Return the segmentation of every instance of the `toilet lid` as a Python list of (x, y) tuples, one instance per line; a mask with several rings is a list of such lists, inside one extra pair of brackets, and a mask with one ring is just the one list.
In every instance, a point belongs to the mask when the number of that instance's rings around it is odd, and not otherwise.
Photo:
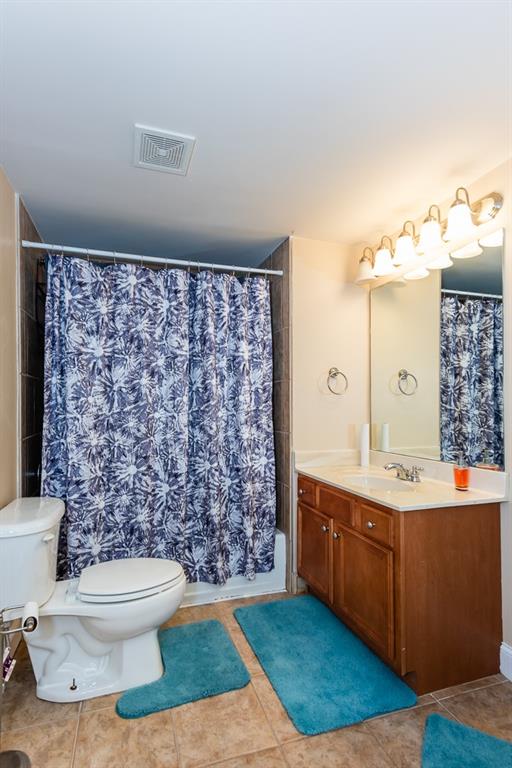
[(183, 570), (180, 564), (174, 561), (155, 558), (128, 558), (105, 562), (85, 568), (82, 572), (79, 580), (78, 591), (80, 598), (86, 602), (117, 602), (138, 599), (164, 590), (183, 577)]

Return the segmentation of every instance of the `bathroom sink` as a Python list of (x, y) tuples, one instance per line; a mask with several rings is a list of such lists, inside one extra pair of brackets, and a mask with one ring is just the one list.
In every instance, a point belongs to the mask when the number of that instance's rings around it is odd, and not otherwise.
[(395, 479), (369, 475), (344, 475), (342, 479), (349, 484), (364, 489), (371, 491), (385, 491), (402, 493), (410, 491), (414, 489), (411, 483)]

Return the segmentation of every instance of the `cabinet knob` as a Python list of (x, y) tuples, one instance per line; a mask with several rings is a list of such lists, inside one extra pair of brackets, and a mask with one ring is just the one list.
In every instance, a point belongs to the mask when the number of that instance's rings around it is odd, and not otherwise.
[(376, 527), (376, 523), (372, 521), (367, 521), (366, 525), (368, 529), (372, 529)]
[(301, 488), (300, 490), (299, 488), (298, 494), (301, 496), (305, 494), (306, 492), (306, 490)]
[(324, 524), (321, 525), (321, 529), (324, 533), (328, 532), (329, 528)]
[(335, 531), (334, 533), (333, 531), (333, 539), (336, 540), (340, 539), (341, 538), (341, 534)]

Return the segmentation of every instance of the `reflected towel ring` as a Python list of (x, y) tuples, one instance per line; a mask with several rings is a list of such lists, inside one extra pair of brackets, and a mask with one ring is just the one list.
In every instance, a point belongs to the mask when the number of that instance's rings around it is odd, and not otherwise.
[[(418, 381), (416, 377), (405, 369), (400, 369), (398, 373), (398, 387), (401, 393), (407, 396), (412, 396), (416, 391), (418, 387)], [(410, 377), (414, 383), (414, 388), (411, 392), (405, 391), (407, 390), (403, 387), (407, 387), (408, 381)]]
[[(327, 384), (329, 391), (333, 394), (338, 395), (342, 395), (347, 391), (348, 387), (348, 380), (345, 374), (336, 367), (331, 367), (328, 373)], [(345, 385), (343, 391), (338, 391), (332, 387), (331, 383), (331, 379), (336, 380), (338, 376), (344, 377)]]

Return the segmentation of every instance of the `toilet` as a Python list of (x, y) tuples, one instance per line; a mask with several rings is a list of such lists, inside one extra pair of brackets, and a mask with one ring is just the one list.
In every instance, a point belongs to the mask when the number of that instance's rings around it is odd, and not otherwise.
[(157, 680), (164, 673), (157, 629), (174, 614), (183, 599), (186, 581), (183, 569), (177, 562), (155, 558), (131, 558), (105, 562), (85, 568), (79, 578), (56, 582), (57, 549), (60, 521), (64, 513), (64, 503), (57, 498), (19, 498), (0, 510), (0, 609), (7, 610), (10, 619), (22, 616), (23, 606), (30, 601), (37, 603), (39, 616), (37, 628), (25, 636), (37, 684), (37, 697), (54, 702), (72, 702), (121, 691)]

